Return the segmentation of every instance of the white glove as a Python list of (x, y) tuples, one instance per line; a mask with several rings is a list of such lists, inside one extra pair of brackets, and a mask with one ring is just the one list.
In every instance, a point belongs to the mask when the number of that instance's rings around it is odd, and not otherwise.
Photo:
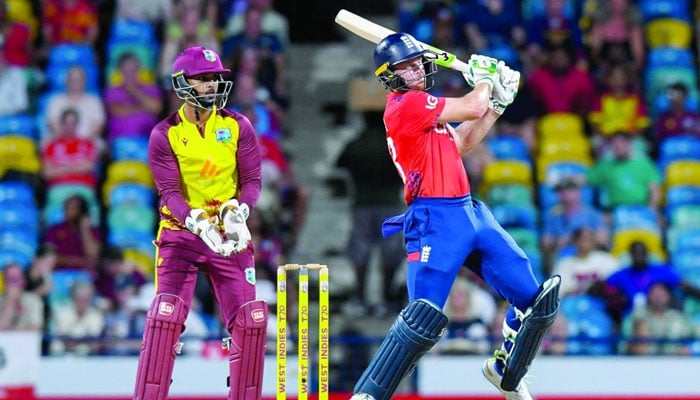
[(202, 209), (193, 209), (185, 221), (186, 227), (192, 232), (200, 237), (211, 250), (218, 254), (223, 254), (223, 238), (217, 226), (218, 220), (216, 216), (214, 222), (210, 221), (210, 218), (206, 212)]
[(492, 95), (490, 100), (489, 107), (499, 114), (499, 115), (503, 113), (508, 105), (512, 104), (518, 92), (520, 80), (520, 74), (519, 72), (508, 67), (503, 61), (498, 61), (498, 78), (495, 83), (492, 91)]
[(235, 199), (231, 199), (222, 205), (219, 212), (224, 228), (227, 239), (226, 243), (227, 249), (232, 244), (227, 244), (232, 241), (233, 247), (233, 252), (238, 253), (246, 249), (252, 238), (251, 234), (246, 224), (250, 211), (246, 203), (240, 203)]
[(468, 62), (469, 68), (467, 72), (463, 72), (463, 76), (469, 86), (474, 87), (479, 83), (484, 82), (490, 83), (492, 88), (497, 80), (498, 78), (498, 61), (494, 58), (482, 55), (472, 54)]

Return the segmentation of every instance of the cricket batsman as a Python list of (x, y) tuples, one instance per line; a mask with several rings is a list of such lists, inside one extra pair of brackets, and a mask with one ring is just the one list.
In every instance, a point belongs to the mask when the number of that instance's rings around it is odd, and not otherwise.
[(389, 90), (384, 115), (388, 150), (395, 167), (404, 184), (405, 214), (386, 220), (383, 227), (385, 236), (402, 230), (407, 251), (407, 276), (408, 304), (399, 314), (367, 368), (356, 384), (351, 400), (390, 400), (400, 381), (414, 368), (420, 357), (436, 344), (443, 334), (448, 321), (443, 309), (455, 278), (464, 264), (511, 304), (503, 327), (504, 345), (482, 366), (483, 375), (509, 400), (532, 400), (526, 385), (522, 380), (537, 352), (547, 329), (553, 322), (559, 307), (558, 292), (560, 278), (555, 276), (540, 284), (534, 276), (531, 265), (524, 252), (498, 222), (484, 203), (472, 198), (469, 180), (461, 157), (466, 155), (482, 140), (505, 109), (515, 99), (521, 75), (496, 59), (480, 55), (471, 55), (464, 77), (473, 90), (460, 97), (437, 97), (429, 94), (437, 70), (435, 53), (425, 49), (408, 33), (394, 33), (381, 40), (374, 50), (375, 76)]

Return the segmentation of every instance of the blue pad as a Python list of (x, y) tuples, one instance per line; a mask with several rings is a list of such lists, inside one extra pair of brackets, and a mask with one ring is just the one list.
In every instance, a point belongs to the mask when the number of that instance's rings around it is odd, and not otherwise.
[(390, 329), (385, 339), (367, 368), (355, 386), (354, 392), (368, 394), (377, 400), (389, 400), (401, 381), (412, 369), (419, 358), (427, 351), (434, 346), (443, 334), (448, 321), (444, 313), (436, 306), (423, 299), (418, 299), (413, 301), (405, 308), (401, 312)]
[(506, 366), (501, 384), (501, 388), (506, 391), (514, 391), (527, 372), (540, 347), (542, 341), (549, 328), (553, 323), (559, 309), (559, 289), (561, 280), (560, 276), (556, 275), (546, 281), (542, 285), (540, 293), (524, 319), (521, 327), (515, 339), (515, 343), (508, 356)]

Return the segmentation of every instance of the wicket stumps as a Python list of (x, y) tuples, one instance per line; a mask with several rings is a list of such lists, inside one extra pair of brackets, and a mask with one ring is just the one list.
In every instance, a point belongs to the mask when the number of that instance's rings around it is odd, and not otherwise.
[(297, 342), (298, 371), (297, 400), (307, 400), (310, 391), (309, 370), (310, 347), (309, 342), (309, 270), (318, 270), (319, 284), (318, 348), (318, 400), (328, 400), (330, 371), (329, 364), (330, 332), (329, 319), (330, 315), (329, 300), (329, 274), (327, 265), (313, 264), (286, 264), (278, 267), (277, 274), (277, 298), (276, 375), (276, 400), (284, 400), (287, 396), (287, 272), (298, 270), (298, 323)]

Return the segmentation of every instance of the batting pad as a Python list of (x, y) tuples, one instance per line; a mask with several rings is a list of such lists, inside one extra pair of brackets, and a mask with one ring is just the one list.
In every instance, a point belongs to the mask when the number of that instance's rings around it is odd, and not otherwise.
[(264, 300), (255, 300), (243, 304), (238, 310), (235, 318), (230, 340), (228, 342), (230, 370), (229, 381), (230, 390), (229, 395), (229, 400), (259, 400), (262, 392), (262, 380), (267, 330), (268, 306)]
[(171, 380), (173, 368), (179, 345), (179, 338), (184, 326), (187, 314), (187, 309), (182, 299), (177, 296), (168, 294), (158, 294), (152, 302), (148, 313), (138, 365), (134, 400), (166, 400)]
[(541, 291), (525, 318), (516, 338), (511, 354), (508, 358), (501, 385), (502, 390), (514, 391), (527, 372), (538, 351), (543, 339), (556, 317), (559, 307), (559, 299), (558, 295), (561, 280), (560, 276), (556, 275), (543, 283)]
[(443, 312), (436, 306), (423, 299), (417, 299), (410, 303), (399, 315), (388, 332), (386, 337), (368, 367), (364, 372), (354, 389), (354, 393), (363, 393), (371, 395), (375, 400), (389, 400), (401, 381), (413, 368), (417, 360), (427, 351), (434, 346), (443, 334), (448, 321)]

